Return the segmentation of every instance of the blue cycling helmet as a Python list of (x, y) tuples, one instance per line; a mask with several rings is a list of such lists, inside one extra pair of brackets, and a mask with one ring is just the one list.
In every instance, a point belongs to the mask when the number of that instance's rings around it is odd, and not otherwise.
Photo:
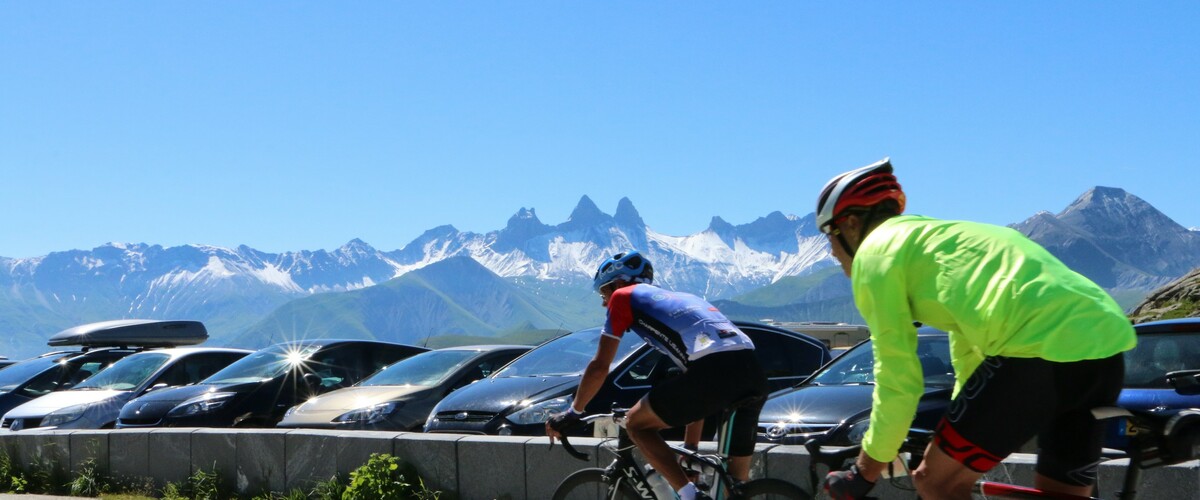
[(619, 253), (604, 261), (599, 267), (593, 279), (594, 290), (599, 293), (601, 287), (619, 278), (636, 283), (651, 283), (653, 279), (653, 268), (649, 260), (645, 258), (636, 250), (625, 253)]

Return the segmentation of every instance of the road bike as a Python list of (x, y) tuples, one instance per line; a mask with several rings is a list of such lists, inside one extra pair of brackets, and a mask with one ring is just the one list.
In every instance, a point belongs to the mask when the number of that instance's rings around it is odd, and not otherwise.
[[(672, 500), (676, 496), (664, 479), (650, 468), (639, 465), (632, 452), (635, 446), (624, 430), (627, 408), (614, 408), (611, 413), (590, 415), (582, 418), (579, 425), (612, 423), (616, 427), (616, 447), (609, 450), (616, 456), (611, 464), (603, 468), (586, 468), (572, 473), (560, 483), (553, 496), (554, 500), (594, 499), (651, 500)], [(715, 500), (732, 499), (807, 499), (812, 497), (794, 484), (779, 479), (763, 478), (742, 482), (733, 478), (727, 470), (728, 457), (722, 453), (708, 454), (690, 450), (678, 445), (671, 445), (671, 449), (676, 453), (698, 490)], [(731, 416), (739, 405), (735, 405), (733, 409), (723, 413), (718, 438), (718, 443), (728, 443)], [(588, 460), (590, 456), (575, 449), (564, 434), (561, 440), (564, 449), (572, 456), (581, 460)]]

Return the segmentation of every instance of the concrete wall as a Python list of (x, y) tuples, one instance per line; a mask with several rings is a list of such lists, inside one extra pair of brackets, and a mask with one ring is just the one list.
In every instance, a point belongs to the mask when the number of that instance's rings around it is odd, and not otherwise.
[[(159, 486), (169, 482), (181, 482), (197, 470), (216, 471), (224, 485), (246, 496), (268, 491), (285, 492), (297, 488), (304, 490), (339, 473), (344, 476), (365, 462), (371, 453), (390, 453), (415, 466), (430, 488), (456, 493), (460, 499), (548, 499), (559, 481), (578, 468), (607, 465), (612, 456), (601, 448), (601, 439), (580, 438), (572, 442), (592, 455), (589, 462), (574, 460), (559, 447), (549, 448), (547, 438), (480, 436), (439, 434), (306, 430), (172, 429), (90, 431), (48, 431), (36, 430), (0, 433), (0, 447), (18, 464), (52, 461), (66, 473), (93, 458), (112, 478), (149, 478)], [(1139, 498), (1200, 499), (1200, 463), (1190, 463), (1145, 471)], [(779, 477), (809, 490), (808, 456), (802, 447), (759, 445), (752, 468), (753, 477)], [(991, 473), (996, 479), (1032, 483), (1033, 456), (1016, 454)], [(1125, 460), (1106, 462), (1101, 469), (1101, 495), (1111, 497), (1120, 486)], [(872, 494), (884, 499), (913, 499), (915, 494), (883, 481)], [(912, 484), (905, 478), (898, 478), (897, 485)]]

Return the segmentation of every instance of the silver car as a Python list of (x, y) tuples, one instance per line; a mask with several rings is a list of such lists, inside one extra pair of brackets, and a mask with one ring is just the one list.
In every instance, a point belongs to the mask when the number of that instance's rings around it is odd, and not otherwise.
[(68, 390), (53, 392), (18, 406), (5, 414), (4, 421), (12, 431), (34, 428), (56, 428), (89, 429), (112, 428), (123, 405), (132, 399), (154, 390), (193, 384), (205, 378), (251, 352), (243, 349), (186, 347), (144, 351), (129, 355)]

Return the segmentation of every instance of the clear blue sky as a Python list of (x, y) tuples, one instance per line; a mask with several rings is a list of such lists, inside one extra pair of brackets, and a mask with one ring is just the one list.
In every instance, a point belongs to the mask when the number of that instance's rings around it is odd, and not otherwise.
[(1004, 224), (1020, 221), (1040, 210), (1059, 211), (1093, 185), (1121, 187), (1143, 198), (1186, 227), (1200, 226), (1195, 193), (1200, 167), (1200, 3), (1193, 2), (636, 2), (205, 2), (4, 2), (0, 12), (0, 257), (28, 257), (115, 241), (252, 247), (271, 252), (336, 248), (356, 236), (383, 250), (399, 249), (426, 230), (443, 224), (478, 233), (500, 228), (520, 207), (534, 207), (543, 223), (560, 224), (585, 193), (609, 214), (628, 195), (652, 229), (677, 236), (702, 231), (714, 214), (738, 225), (773, 212), (810, 214), (816, 193), (831, 175), (891, 155), (915, 213)]

